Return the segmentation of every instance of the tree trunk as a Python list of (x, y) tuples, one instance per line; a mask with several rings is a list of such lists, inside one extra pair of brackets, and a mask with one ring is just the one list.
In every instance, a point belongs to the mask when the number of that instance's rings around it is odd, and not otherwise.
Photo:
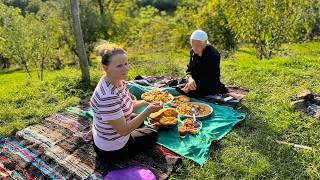
[(4, 61), (4, 68), (9, 69), (10, 67), (10, 62), (8, 58), (5, 58)]
[(65, 42), (66, 42), (68, 46), (75, 55), (79, 58), (79, 55), (76, 49), (70, 41), (67, 36), (65, 32), (64, 31), (64, 35), (63, 38)]
[(83, 81), (88, 83), (90, 82), (90, 78), (87, 54), (86, 53), (84, 46), (84, 40), (83, 42), (82, 32), (80, 24), (79, 9), (78, 0), (70, 0), (71, 8), (71, 14), (73, 29), (74, 34), (79, 55), (80, 66), (82, 74), (82, 79)]
[(42, 57), (41, 62), (41, 70), (40, 81), (44, 80), (43, 79), (43, 75), (44, 65), (44, 57)]
[(38, 67), (37, 61), (34, 62), (35, 70), (36, 70), (38, 79), (40, 80), (39, 68)]
[(26, 62), (24, 61), (23, 60), (23, 64), (30, 78), (32, 78), (31, 74), (29, 70)]
[(98, 0), (100, 12), (101, 15), (105, 14), (104, 13), (104, 0)]
[(262, 44), (260, 40), (259, 40), (255, 41), (255, 43), (256, 55), (257, 59), (261, 60), (263, 57), (262, 48)]
[[(41, 62), (41, 70), (40, 81), (44, 80), (43, 79), (43, 72), (44, 66), (45, 52), (44, 45), (45, 47), (44, 43), (45, 45), (45, 41), (43, 39), (42, 44), (42, 51), (41, 55), (42, 53)], [(44, 37), (42, 38), (44, 39)]]
[(267, 58), (268, 59), (270, 59), (273, 51), (273, 45), (271, 44), (268, 49)]

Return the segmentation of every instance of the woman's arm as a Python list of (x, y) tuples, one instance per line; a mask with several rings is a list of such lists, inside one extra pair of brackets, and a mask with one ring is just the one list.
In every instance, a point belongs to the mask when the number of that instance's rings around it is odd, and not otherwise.
[(187, 66), (186, 74), (191, 76), (192, 66), (191, 64), (193, 59), (193, 52), (191, 49), (190, 52), (189, 62)]
[(143, 106), (149, 104), (144, 100), (133, 100), (133, 108), (134, 110), (139, 108)]
[(129, 134), (134, 130), (138, 128), (143, 122), (150, 114), (159, 110), (162, 108), (162, 104), (155, 104), (151, 105), (151, 103), (145, 110), (133, 119), (132, 120), (127, 122), (125, 118), (123, 117), (120, 118), (115, 120), (109, 121), (115, 131), (117, 131), (120, 135), (125, 136)]

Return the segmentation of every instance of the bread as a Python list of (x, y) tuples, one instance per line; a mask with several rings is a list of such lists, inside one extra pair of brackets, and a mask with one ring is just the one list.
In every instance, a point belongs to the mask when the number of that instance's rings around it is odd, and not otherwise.
[(157, 112), (153, 113), (150, 114), (150, 118), (153, 119), (164, 117), (177, 117), (178, 115), (178, 114), (174, 108), (164, 108), (166, 109), (162, 109)]
[(172, 126), (177, 124), (178, 120), (176, 117), (162, 117), (159, 122), (161, 126)]
[(163, 127), (168, 126), (172, 126), (177, 124), (178, 120), (177, 118), (178, 114), (174, 108), (165, 108), (167, 109), (162, 109), (157, 112), (150, 114), (149, 118), (150, 116), (149, 122), (152, 123), (156, 123)]

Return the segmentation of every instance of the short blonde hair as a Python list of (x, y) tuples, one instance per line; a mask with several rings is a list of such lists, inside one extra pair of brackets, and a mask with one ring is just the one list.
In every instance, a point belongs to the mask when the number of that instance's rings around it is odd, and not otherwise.
[(103, 49), (100, 50), (101, 61), (102, 64), (107, 65), (110, 63), (110, 58), (115, 55), (122, 54), (127, 54), (127, 53), (123, 48), (114, 46), (115, 47), (111, 47)]

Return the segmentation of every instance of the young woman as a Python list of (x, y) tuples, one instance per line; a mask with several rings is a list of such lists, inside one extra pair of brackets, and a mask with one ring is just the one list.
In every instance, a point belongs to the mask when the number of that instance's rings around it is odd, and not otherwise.
[(117, 47), (106, 49), (102, 52), (102, 65), (105, 75), (100, 80), (96, 87), (91, 99), (91, 105), (94, 112), (92, 132), (93, 134), (93, 145), (99, 159), (103, 162), (115, 161), (122, 160), (129, 156), (147, 148), (149, 148), (156, 143), (158, 136), (157, 131), (147, 127), (139, 128), (142, 123), (150, 114), (159, 110), (162, 108), (162, 104), (149, 104), (145, 110), (134, 118), (131, 117), (133, 109), (146, 104), (146, 101), (132, 101), (125, 81), (127, 78), (129, 69), (128, 64), (128, 60), (126, 52), (122, 49)]

